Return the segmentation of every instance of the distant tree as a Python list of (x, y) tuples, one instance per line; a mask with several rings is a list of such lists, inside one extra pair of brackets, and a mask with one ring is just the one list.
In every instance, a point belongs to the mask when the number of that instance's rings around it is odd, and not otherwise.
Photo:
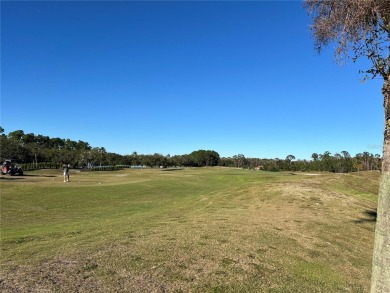
[(50, 147), (56, 149), (60, 150), (61, 149), (65, 146), (65, 140), (57, 137), (58, 138), (51, 138), (50, 141)]
[(283, 168), (284, 160), (283, 160), (279, 158), (276, 158), (271, 161), (269, 161), (270, 166), (267, 167), (267, 170), (274, 171), (278, 171), (283, 170)]
[(374, 160), (375, 170), (380, 170), (381, 162), (381, 156), (379, 154), (375, 154), (374, 156)]
[(325, 151), (324, 154), (320, 154), (319, 157), (321, 161), (321, 171), (324, 171), (335, 172), (335, 168), (333, 163), (333, 158), (330, 152), (329, 151)]
[(219, 164), (220, 156), (217, 151), (210, 150), (206, 152), (208, 157), (207, 160), (207, 164), (210, 166), (217, 166)]
[(291, 155), (289, 155), (286, 157), (286, 161), (291, 162), (291, 161), (296, 159), (295, 156)]
[(342, 158), (342, 171), (340, 172), (351, 172), (353, 166), (351, 156), (348, 151), (343, 151), (341, 152)]
[(130, 164), (134, 166), (137, 166), (141, 164), (140, 158), (137, 152), (134, 151), (131, 155), (130, 158), (130, 162), (131, 162)]
[(362, 170), (371, 170), (371, 163), (373, 155), (368, 152), (365, 152), (355, 155), (361, 160), (362, 164)]
[(90, 147), (89, 143), (82, 141), (79, 140), (76, 145), (76, 149), (81, 150), (89, 150), (91, 149), (91, 145)]
[(24, 134), (21, 139), (23, 142), (23, 144), (28, 144), (35, 143), (35, 135), (32, 133), (27, 133), (29, 134)]
[(214, 166), (218, 165), (220, 157), (218, 153), (214, 151), (210, 150), (196, 150), (198, 151), (193, 151), (189, 156), (188, 154), (187, 163), (187, 164), (198, 167), (209, 166)]
[(318, 153), (313, 153), (311, 156), (311, 158), (314, 160), (308, 164), (310, 170), (313, 171), (318, 171), (322, 169), (320, 168), (321, 164), (320, 157)]
[(222, 157), (224, 158), (220, 158), (218, 165), (220, 166), (227, 167), (235, 167), (235, 163), (233, 158), (229, 157)]
[(36, 135), (35, 138), (36, 143), (41, 147), (46, 148), (50, 148), (50, 138), (47, 136), (40, 135)]
[(77, 148), (77, 142), (69, 139), (65, 139), (67, 140), (64, 140), (64, 148), (68, 150), (76, 150)]
[(142, 164), (152, 168), (155, 167), (163, 166), (165, 167), (167, 163), (166, 164), (166, 159), (163, 155), (158, 153), (155, 153), (151, 155), (143, 155), (141, 158), (141, 162)]
[(7, 136), (3, 135), (1, 135), (1, 154), (2, 160), (7, 159), (14, 159), (20, 162), (24, 162), (28, 160), (29, 158), (28, 150), (23, 146), (23, 141), (22, 139), (24, 135), (24, 131), (22, 130), (15, 130), (17, 131), (9, 132)]
[(24, 131), (22, 130), (17, 130), (12, 132), (11, 131), (8, 135), (8, 138), (13, 141), (18, 143), (22, 143), (22, 139), (24, 135)]
[(117, 165), (121, 165), (123, 161), (123, 157), (120, 155), (115, 153), (107, 152), (105, 157), (107, 164), (113, 166)]
[(105, 164), (104, 162), (106, 154), (106, 151), (104, 147), (97, 147), (99, 148), (95, 148), (98, 153), (98, 155), (99, 165), (101, 166)]
[(162, 154), (156, 153), (155, 152), (152, 156), (153, 165), (157, 167), (165, 167), (167, 166), (167, 162), (166, 157), (165, 158)]
[(243, 168), (246, 163), (246, 159), (244, 155), (243, 154), (240, 154), (233, 156), (233, 158), (235, 162), (237, 168)]
[(182, 155), (175, 155), (170, 158), (171, 166), (184, 166), (184, 160)]
[(373, 260), (373, 266), (371, 282), (371, 292), (390, 292), (390, 53), (390, 1), (386, 0), (305, 0), (305, 7), (313, 19), (312, 29), (316, 48), (320, 53), (322, 48), (330, 43), (337, 43), (335, 52), (337, 60), (342, 60), (351, 56), (354, 61), (361, 57), (367, 57), (371, 62), (371, 67), (365, 70), (366, 78), (382, 77), (384, 82), (382, 89), (384, 100), (385, 119), (382, 168), (377, 213), (377, 219)]
[(336, 172), (341, 172), (342, 174), (343, 170), (343, 167), (342, 156), (338, 153), (337, 152), (334, 156), (335, 159), (333, 167)]
[(285, 160), (285, 167), (284, 169), (286, 170), (293, 171), (292, 165), (292, 161), (296, 159), (295, 156), (291, 155), (288, 155)]

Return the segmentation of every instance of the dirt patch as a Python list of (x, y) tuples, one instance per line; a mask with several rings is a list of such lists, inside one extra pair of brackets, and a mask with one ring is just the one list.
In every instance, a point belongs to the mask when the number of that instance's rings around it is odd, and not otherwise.
[(38, 266), (17, 266), (13, 267), (13, 272), (0, 276), (0, 291), (3, 292), (96, 292), (101, 291), (102, 287), (101, 282), (94, 276), (94, 272), (81, 262), (77, 260), (56, 259), (49, 261), (40, 263)]

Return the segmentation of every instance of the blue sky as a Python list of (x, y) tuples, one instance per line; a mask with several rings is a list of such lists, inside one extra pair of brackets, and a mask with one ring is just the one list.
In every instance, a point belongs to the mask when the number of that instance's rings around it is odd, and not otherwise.
[(122, 154), (130, 154), (135, 151), (141, 154), (160, 153), (166, 155), (186, 154), (199, 149), (213, 150), (226, 157), (242, 153), (247, 157), (272, 158), (284, 158), (292, 153), (297, 159), (310, 159), (312, 153), (349, 151), (351, 155), (366, 151), (375, 154), (382, 154), (383, 128), (383, 99), (381, 93), (382, 79), (363, 82), (358, 70), (369, 66), (364, 59), (357, 64), (348, 61), (343, 67), (335, 64), (332, 45), (319, 55), (315, 50), (309, 28), (310, 20), (300, 1), (212, 1), (117, 1), (1, 1), (1, 124), (6, 133), (20, 129), (26, 132), (89, 142), (92, 147), (105, 147), (107, 151)]

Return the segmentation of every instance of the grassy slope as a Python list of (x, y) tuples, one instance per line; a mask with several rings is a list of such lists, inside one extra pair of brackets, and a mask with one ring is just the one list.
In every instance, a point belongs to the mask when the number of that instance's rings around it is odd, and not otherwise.
[(324, 173), (318, 176), (297, 175), (218, 168), (204, 168), (162, 172), (158, 170), (126, 170), (118, 172), (72, 173), (70, 183), (62, 182), (60, 171), (45, 171), (33, 172), (21, 179), (5, 177), (1, 180), (1, 264), (0, 291), (50, 291), (175, 292), (368, 292), (374, 229), (374, 215), (379, 174), (372, 172), (348, 174), (334, 174)]

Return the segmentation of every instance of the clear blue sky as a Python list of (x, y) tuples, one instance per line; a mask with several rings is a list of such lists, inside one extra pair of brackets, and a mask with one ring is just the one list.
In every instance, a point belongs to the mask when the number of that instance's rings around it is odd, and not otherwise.
[(358, 70), (367, 67), (366, 60), (354, 65), (350, 60), (342, 67), (336, 64), (331, 46), (320, 55), (315, 52), (312, 38), (309, 30), (310, 20), (300, 1), (212, 2), (204, 1), (149, 1), (145, 2), (125, 1), (75, 1), (69, 2), (1, 1), (1, 125), (7, 133), (21, 129), (25, 132), (88, 142), (92, 147), (105, 147), (107, 151), (122, 154), (130, 154), (135, 151), (141, 154), (160, 153), (165, 155), (187, 154), (197, 149), (213, 150), (226, 157), (242, 153), (247, 157), (272, 158), (284, 158), (292, 153), (297, 159), (310, 159), (312, 153), (349, 151), (351, 155), (365, 151), (375, 154), (382, 154), (383, 129), (383, 99), (381, 93), (382, 79), (362, 83)]

